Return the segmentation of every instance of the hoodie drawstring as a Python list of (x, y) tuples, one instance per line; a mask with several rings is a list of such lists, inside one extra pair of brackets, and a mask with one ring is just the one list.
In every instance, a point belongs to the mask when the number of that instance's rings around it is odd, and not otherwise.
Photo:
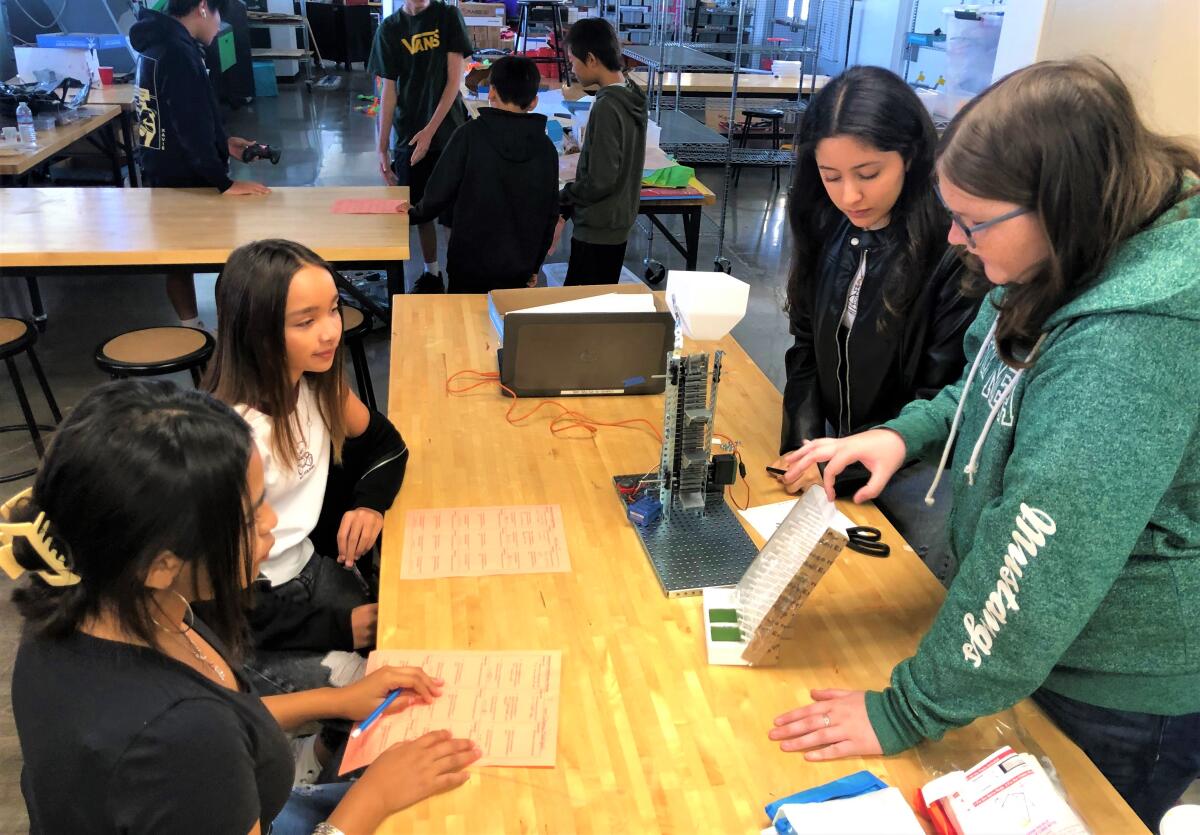
[(998, 318), (993, 323), (981, 345), (974, 359), (964, 384), (952, 423), (949, 435), (942, 454), (934, 479), (924, 499), (926, 505), (932, 507), (935, 503), (934, 494), (944, 473), (949, 455), (955, 441), (960, 425), (962, 415), (970, 387), (987, 348), (993, 338), (998, 325)]
[[(998, 318), (993, 323), (973, 362), (962, 391), (948, 438), (943, 451), (935, 477), (924, 499), (926, 505), (932, 507), (935, 503), (934, 494), (943, 475), (950, 452), (955, 442), (970, 385), (977, 371), (986, 350), (993, 340), (998, 323)], [(1015, 373), (992, 406), (986, 421), (973, 448), (972, 453), (964, 472), (968, 477), (968, 484), (974, 486), (974, 476), (978, 469), (978, 461), (988, 434), (1005, 402), (1009, 399), (1027, 368), (1022, 368)], [(1028, 361), (1032, 362), (1036, 357), (1046, 336), (1043, 332), (1028, 354)]]

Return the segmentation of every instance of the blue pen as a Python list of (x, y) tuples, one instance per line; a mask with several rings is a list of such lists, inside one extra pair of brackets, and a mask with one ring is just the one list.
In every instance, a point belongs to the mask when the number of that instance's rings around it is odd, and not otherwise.
[(403, 691), (403, 689), (398, 689), (391, 692), (378, 707), (355, 728), (351, 731), (350, 738), (356, 738), (366, 731), (371, 724), (383, 714), (383, 713)]

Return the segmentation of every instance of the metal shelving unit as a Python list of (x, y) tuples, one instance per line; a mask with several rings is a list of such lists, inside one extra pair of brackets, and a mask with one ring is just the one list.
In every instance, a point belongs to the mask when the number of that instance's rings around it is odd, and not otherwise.
[(267, 29), (283, 27), (300, 30), (299, 47), (293, 48), (251, 48), (251, 59), (274, 60), (295, 60), (301, 65), (304, 74), (306, 89), (311, 93), (313, 82), (312, 64), (313, 60), (313, 50), (307, 18), (307, 0), (296, 0), (300, 11), (299, 15), (270, 12), (248, 11), (248, 24), (250, 28)]
[[(724, 186), (721, 196), (716, 262), (718, 269), (729, 269), (723, 254), (726, 222), (734, 167), (791, 165), (793, 151), (732, 147), (736, 121), (739, 75), (761, 71), (746, 64), (756, 58), (788, 58), (802, 62), (794, 97), (781, 91), (789, 115), (802, 113), (807, 97), (815, 93), (823, 0), (809, 0), (806, 18), (798, 19), (799, 0), (787, 8), (785, 0), (772, 0), (791, 14), (781, 18), (770, 0), (741, 0), (736, 6), (710, 7), (727, 14), (736, 13), (736, 24), (721, 27), (723, 34), (732, 35), (733, 42), (685, 40), (701, 32), (698, 22), (702, 0), (657, 0), (651, 11), (649, 27), (650, 44), (625, 46), (624, 56), (646, 66), (648, 106), (661, 129), (660, 146), (683, 164), (724, 166)], [(705, 105), (698, 120), (690, 115), (682, 101), (682, 72), (729, 73), (731, 79), (725, 133), (704, 124)], [(674, 97), (663, 89), (668, 73), (677, 73)], [(774, 32), (781, 26), (786, 34), (781, 40)], [(653, 228), (648, 233), (652, 245)]]

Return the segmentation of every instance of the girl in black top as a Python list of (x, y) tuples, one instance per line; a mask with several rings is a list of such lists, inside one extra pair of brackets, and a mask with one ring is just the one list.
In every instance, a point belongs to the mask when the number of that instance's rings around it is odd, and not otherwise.
[[(0, 565), (13, 577), (28, 569), (32, 577), (14, 596), (27, 623), (13, 673), (12, 703), (24, 760), (21, 782), (33, 833), (260, 833), (310, 831), (322, 818), (298, 820), (289, 797), (294, 770), (284, 730), (330, 715), (360, 721), (393, 689), (411, 689), (397, 703), (436, 698), (441, 684), (416, 668), (385, 668), (353, 685), (259, 699), (241, 676), (237, 659), (245, 627), (241, 597), (271, 544), (275, 515), (263, 498), (263, 467), (246, 425), (233, 411), (197, 391), (182, 392), (165, 383), (123, 381), (102, 386), (87, 396), (59, 429), (32, 488), (0, 508)], [(328, 824), (348, 832), (373, 831), (385, 816), (466, 781), (465, 767), (479, 756), (477, 747), (441, 732), (392, 748), (377, 760), (328, 813)], [(189, 601), (207, 598), (208, 623), (194, 619)]]
[[(937, 138), (931, 119), (914, 92), (896, 75), (880, 68), (859, 66), (833, 79), (811, 102), (801, 123), (796, 172), (788, 204), (795, 249), (788, 287), (788, 309), (794, 344), (787, 352), (781, 455), (801, 446), (806, 438), (847, 435), (892, 419), (911, 399), (931, 397), (958, 377), (965, 363), (961, 340), (979, 305), (959, 292), (962, 262), (946, 243), (948, 220), (936, 201), (931, 178)], [(940, 497), (933, 511), (920, 500), (930, 480), (918, 464), (876, 501), (925, 561), (945, 582), (952, 573), (942, 531), (948, 499)], [(783, 484), (792, 493), (812, 482), (816, 473)], [(848, 473), (838, 492), (852, 493), (860, 484)], [(774, 466), (787, 469), (781, 458)]]

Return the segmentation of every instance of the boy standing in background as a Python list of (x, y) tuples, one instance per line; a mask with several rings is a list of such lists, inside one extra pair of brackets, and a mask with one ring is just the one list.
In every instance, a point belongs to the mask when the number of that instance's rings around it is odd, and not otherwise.
[(606, 20), (586, 17), (572, 25), (566, 39), (573, 73), (584, 86), (600, 85), (589, 114), (575, 180), (564, 187), (560, 195), (563, 217), (573, 217), (574, 226), (565, 285), (618, 283), (630, 231), (638, 215), (647, 126), (647, 106), (645, 96), (624, 79), (621, 52), (615, 31)]
[[(420, 202), (435, 164), (454, 131), (468, 120), (467, 112), (459, 92), (462, 83), (465, 57), (474, 51), (460, 11), (438, 0), (405, 0), (403, 6), (380, 24), (366, 69), (381, 80), (377, 150), (381, 175), (388, 185), (407, 185), (410, 190), (410, 202)], [(425, 268), (414, 286), (414, 292), (443, 292), (442, 268), (438, 261), (436, 228), (432, 219), (417, 226)], [(391, 140), (395, 132), (394, 156)]]
[(493, 62), (488, 97), (490, 106), (480, 110), (479, 117), (454, 132), (430, 177), (423, 198), (408, 210), (410, 223), (426, 223), (450, 210), (453, 219), (447, 253), (447, 273), (450, 293), (485, 293), (495, 289), (531, 286), (546, 256), (558, 216), (558, 155), (546, 132), (546, 116), (530, 112), (536, 105), (541, 77), (535, 63), (524, 57), (506, 57)]

